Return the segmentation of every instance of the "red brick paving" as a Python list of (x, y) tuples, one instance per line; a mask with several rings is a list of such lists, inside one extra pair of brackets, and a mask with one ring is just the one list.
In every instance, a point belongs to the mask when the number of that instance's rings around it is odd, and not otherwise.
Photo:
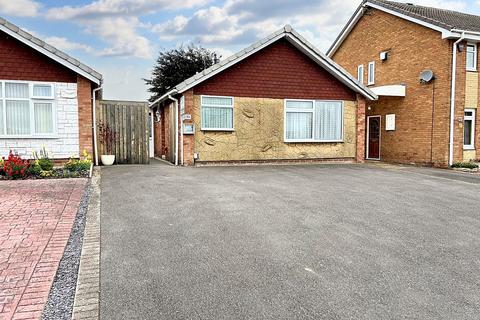
[(64, 179), (54, 180), (0, 181), (0, 319), (39, 319), (45, 304), (61, 258), (69, 237), (71, 230), (86, 183), (86, 179)]

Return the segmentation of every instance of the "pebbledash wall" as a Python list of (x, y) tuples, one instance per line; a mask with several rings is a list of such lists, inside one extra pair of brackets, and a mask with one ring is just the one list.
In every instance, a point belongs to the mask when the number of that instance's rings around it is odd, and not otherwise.
[(56, 110), (56, 137), (47, 139), (37, 138), (0, 138), (0, 156), (7, 156), (11, 148), (23, 156), (31, 157), (32, 152), (45, 146), (55, 159), (66, 159), (70, 157), (78, 157), (83, 150), (93, 155), (93, 135), (92, 128), (93, 124), (92, 105), (92, 82), (46, 56), (0, 31), (0, 80), (39, 82), (47, 82), (55, 85), (55, 99), (54, 106)]
[(10, 150), (12, 150), (24, 157), (28, 158), (32, 158), (32, 151), (38, 151), (44, 147), (56, 158), (60, 158), (79, 157), (79, 152), (80, 148), (79, 141), (79, 132), (77, 90), (77, 83), (53, 83), (54, 87), (55, 97), (53, 108), (56, 110), (55, 114), (56, 134), (51, 138), (0, 138), (0, 155), (7, 156)]

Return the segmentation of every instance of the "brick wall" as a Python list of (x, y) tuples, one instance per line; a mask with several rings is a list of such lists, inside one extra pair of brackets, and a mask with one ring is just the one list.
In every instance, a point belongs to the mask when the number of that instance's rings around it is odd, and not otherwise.
[(77, 89), (78, 111), (79, 143), (80, 153), (86, 150), (89, 154), (93, 154), (93, 125), (92, 102), (92, 86), (91, 82), (78, 74), (77, 79)]
[[(183, 143), (184, 147), (183, 160), (184, 165), (190, 166), (194, 164), (195, 140), (195, 135), (183, 135)], [(185, 114), (194, 114), (194, 99), (193, 90), (190, 90), (184, 93), (185, 105)], [(192, 119), (184, 122), (185, 123), (193, 123)]]
[(356, 100), (354, 92), (348, 88), (292, 45), (286, 40), (281, 40), (249, 57), (221, 73), (202, 83), (194, 88), (194, 95), (221, 95), (241, 97), (274, 98), (322, 99), (351, 100)]
[(357, 94), (357, 101), (356, 124), (356, 161), (362, 164), (365, 160), (365, 145), (366, 123), (366, 99), (362, 96)]
[(43, 81), (76, 83), (76, 73), (67, 68), (28, 46), (0, 31), (0, 79), (9, 80)]
[[(407, 84), (406, 98), (381, 97), (377, 102), (368, 102), (367, 115), (382, 115), (382, 133), (381, 154), (382, 160), (396, 162), (431, 164), (445, 166), (448, 162), (448, 142), (449, 132), (452, 41), (442, 40), (440, 33), (372, 8), (367, 14), (362, 17), (333, 58), (337, 62), (353, 74), (357, 74), (358, 65), (363, 64), (366, 71), (369, 61), (376, 61), (375, 86), (395, 84)], [(456, 116), (460, 116), (463, 112), (465, 81), (465, 52), (458, 53), (458, 71)], [(463, 132), (463, 125), (456, 120), (455, 133), (455, 159), (460, 160), (462, 156)], [(433, 70), (437, 80), (430, 84), (420, 84), (419, 79), (420, 72), (427, 69)], [(385, 114), (396, 114), (396, 131), (385, 131)], [(390, 51), (389, 59), (383, 63), (379, 58), (380, 51)]]

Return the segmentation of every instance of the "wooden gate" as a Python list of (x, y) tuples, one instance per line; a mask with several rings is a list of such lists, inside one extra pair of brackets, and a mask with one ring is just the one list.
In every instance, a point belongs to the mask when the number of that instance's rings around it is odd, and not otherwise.
[[(144, 102), (101, 100), (97, 105), (97, 125), (102, 122), (108, 124), (111, 128), (117, 132), (118, 139), (113, 147), (113, 150), (116, 157), (116, 163), (123, 164), (149, 164), (149, 123), (148, 119), (149, 113), (148, 104)], [(99, 138), (97, 138), (99, 155), (104, 154), (105, 147), (101, 143)]]

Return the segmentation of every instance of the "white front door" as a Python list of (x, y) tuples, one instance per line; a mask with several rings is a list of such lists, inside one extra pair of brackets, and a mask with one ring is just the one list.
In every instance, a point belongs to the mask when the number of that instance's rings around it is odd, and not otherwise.
[(149, 155), (150, 157), (154, 157), (154, 122), (152, 112), (149, 112), (149, 118), (148, 116), (149, 124)]

